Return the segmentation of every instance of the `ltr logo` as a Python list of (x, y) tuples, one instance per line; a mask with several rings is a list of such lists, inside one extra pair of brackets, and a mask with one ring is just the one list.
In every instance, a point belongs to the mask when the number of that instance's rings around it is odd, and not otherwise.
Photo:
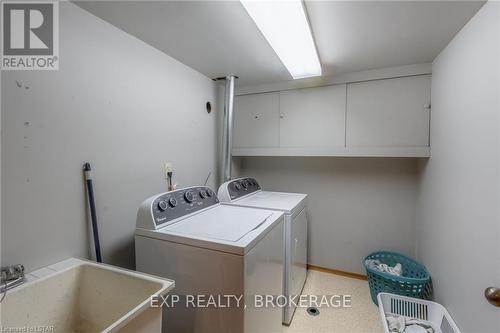
[(2, 2), (2, 58), (2, 69), (57, 69), (57, 58), (58, 48), (54, 49), (58, 41), (56, 28), (58, 28), (56, 15), (57, 2), (24, 2), (20, 1), (12, 2)]
[(4, 4), (4, 55), (53, 55), (53, 4)]

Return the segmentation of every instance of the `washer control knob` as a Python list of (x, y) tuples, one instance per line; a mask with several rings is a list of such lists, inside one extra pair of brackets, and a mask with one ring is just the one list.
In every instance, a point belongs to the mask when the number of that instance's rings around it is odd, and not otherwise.
[(161, 211), (165, 211), (168, 207), (168, 205), (166, 201), (162, 200), (163, 201), (158, 202), (158, 207), (160, 210)]
[(194, 199), (193, 193), (190, 191), (186, 191), (184, 195), (184, 199), (189, 203), (191, 203)]
[(172, 208), (176, 207), (178, 203), (177, 204), (177, 200), (173, 197), (171, 197), (168, 202), (169, 204)]
[(212, 197), (214, 194), (214, 193), (211, 189), (207, 189), (206, 194), (207, 192), (208, 197)]
[(207, 196), (207, 192), (204, 190), (200, 190), (199, 195), (202, 199), (205, 199)]
[(248, 184), (249, 185), (247, 180), (243, 180), (242, 183), (243, 188), (246, 189), (248, 188)]
[(235, 183), (235, 186), (236, 190), (239, 190), (237, 191), (241, 190), (241, 185), (239, 183)]

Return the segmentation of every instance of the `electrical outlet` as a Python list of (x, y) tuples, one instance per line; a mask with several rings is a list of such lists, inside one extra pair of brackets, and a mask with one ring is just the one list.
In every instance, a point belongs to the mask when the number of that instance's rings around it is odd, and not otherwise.
[(164, 164), (164, 168), (165, 178), (168, 178), (168, 174), (169, 172), (173, 172), (173, 164), (169, 162), (165, 162)]

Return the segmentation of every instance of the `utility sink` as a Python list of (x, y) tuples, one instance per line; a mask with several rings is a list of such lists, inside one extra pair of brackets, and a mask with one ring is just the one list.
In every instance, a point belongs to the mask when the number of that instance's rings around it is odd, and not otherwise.
[(161, 332), (161, 307), (151, 307), (150, 297), (164, 295), (174, 287), (174, 281), (155, 277), (145, 274), (78, 259), (71, 259), (71, 264), (59, 271), (53, 270), (53, 274), (28, 282), (12, 290), (8, 291), (4, 300), (0, 305), (0, 328), (4, 330), (9, 329), (16, 329), (24, 332), (39, 331), (69, 333), (74, 332)]

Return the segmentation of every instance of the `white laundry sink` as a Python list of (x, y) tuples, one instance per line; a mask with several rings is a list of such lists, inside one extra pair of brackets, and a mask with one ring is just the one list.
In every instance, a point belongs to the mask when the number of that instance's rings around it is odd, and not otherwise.
[(39, 329), (43, 331), (68, 333), (75, 332), (161, 332), (161, 308), (151, 307), (150, 297), (165, 294), (174, 287), (174, 281), (158, 278), (145, 274), (87, 261), (71, 259), (71, 265), (59, 271), (53, 270), (53, 274), (26, 283), (8, 292), (0, 307), (0, 325), (4, 330), (9, 328), (20, 329), (29, 332)]

